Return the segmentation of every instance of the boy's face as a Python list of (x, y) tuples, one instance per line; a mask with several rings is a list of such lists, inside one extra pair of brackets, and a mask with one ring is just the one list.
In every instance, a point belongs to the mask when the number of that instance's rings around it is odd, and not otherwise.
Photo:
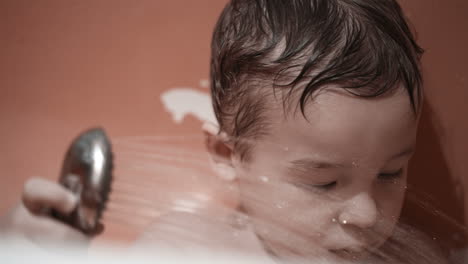
[[(365, 251), (379, 247), (391, 234), (400, 214), (404, 197), (408, 162), (414, 149), (417, 126), (417, 120), (412, 112), (407, 93), (401, 89), (393, 94), (380, 98), (363, 99), (352, 96), (342, 89), (329, 89), (322, 92), (305, 106), (307, 121), (300, 112), (285, 115), (282, 108), (272, 110), (267, 114), (271, 125), (268, 129), (269, 134), (253, 144), (250, 161), (246, 162), (235, 160), (233, 164), (238, 178), (242, 209), (251, 217), (256, 234), (271, 253), (280, 257), (307, 257), (327, 255), (340, 258), (354, 258), (363, 256)], [(279, 101), (270, 104), (282, 106)]]

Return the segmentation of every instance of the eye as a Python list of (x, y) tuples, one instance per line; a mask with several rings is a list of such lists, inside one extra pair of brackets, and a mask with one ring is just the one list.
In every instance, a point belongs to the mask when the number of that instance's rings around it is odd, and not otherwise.
[(331, 182), (323, 184), (314, 184), (298, 183), (294, 183), (295, 186), (308, 191), (321, 193), (319, 192), (328, 191), (329, 191), (333, 189), (337, 184), (337, 183), (338, 182), (334, 181), (332, 182)]
[(332, 189), (336, 186), (337, 182), (336, 181), (332, 181), (334, 182), (331, 182), (323, 184), (299, 184), (299, 187), (311, 191), (327, 191)]
[(403, 173), (403, 168), (402, 168), (398, 170), (398, 171), (390, 173), (382, 173), (378, 175), (378, 178), (384, 180), (392, 180), (401, 177), (401, 176)]
[(312, 185), (313, 187), (321, 189), (327, 190), (331, 189), (336, 186), (337, 182), (335, 181), (332, 182), (324, 184), (314, 185)]

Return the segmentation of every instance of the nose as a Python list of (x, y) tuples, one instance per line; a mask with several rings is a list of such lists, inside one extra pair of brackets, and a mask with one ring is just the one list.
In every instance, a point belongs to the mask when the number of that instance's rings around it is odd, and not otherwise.
[(372, 227), (376, 224), (378, 215), (376, 203), (369, 193), (363, 192), (356, 195), (347, 201), (346, 205), (343, 209), (339, 216), (340, 223), (345, 224), (353, 225), (364, 229)]

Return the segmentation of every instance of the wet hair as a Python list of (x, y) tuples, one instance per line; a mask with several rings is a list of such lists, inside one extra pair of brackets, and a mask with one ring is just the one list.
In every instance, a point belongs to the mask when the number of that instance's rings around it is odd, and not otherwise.
[[(402, 86), (406, 89), (413, 111), (417, 113), (422, 91), (422, 79), (420, 67), (420, 61), (423, 51), (417, 44), (398, 3), (393, 0), (232, 0), (225, 7), (217, 23), (213, 34), (211, 52), (211, 92), (214, 111), (221, 130), (229, 135), (242, 159), (248, 159), (250, 146), (239, 139), (257, 139), (268, 133), (268, 120), (264, 117), (271, 107), (270, 96), (280, 90), (283, 95), (283, 107), (294, 105), (304, 114), (305, 105), (319, 89), (331, 85), (337, 85), (355, 96), (371, 98), (384, 95)], [(298, 94), (296, 104), (290, 100), (293, 94)]]

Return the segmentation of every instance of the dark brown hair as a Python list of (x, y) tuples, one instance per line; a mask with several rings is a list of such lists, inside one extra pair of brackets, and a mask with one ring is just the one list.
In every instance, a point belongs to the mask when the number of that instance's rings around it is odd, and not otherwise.
[[(221, 129), (227, 133), (235, 142), (241, 142), (237, 139), (257, 139), (267, 133), (268, 122), (264, 115), (272, 101), (266, 99), (270, 95), (264, 87), (272, 87), (273, 91), (280, 89), (288, 95), (299, 92), (300, 98), (296, 103), (303, 115), (306, 103), (318, 89), (330, 84), (336, 84), (355, 96), (366, 97), (376, 97), (387, 93), (402, 85), (407, 90), (409, 101), (416, 113), (421, 93), (422, 80), (419, 64), (423, 51), (415, 41), (398, 3), (394, 0), (232, 0), (225, 7), (216, 25), (213, 35), (211, 61), (211, 91), (214, 110)], [(242, 158), (248, 158), (248, 144), (235, 144)], [(291, 105), (286, 96), (283, 101), (283, 107)]]

